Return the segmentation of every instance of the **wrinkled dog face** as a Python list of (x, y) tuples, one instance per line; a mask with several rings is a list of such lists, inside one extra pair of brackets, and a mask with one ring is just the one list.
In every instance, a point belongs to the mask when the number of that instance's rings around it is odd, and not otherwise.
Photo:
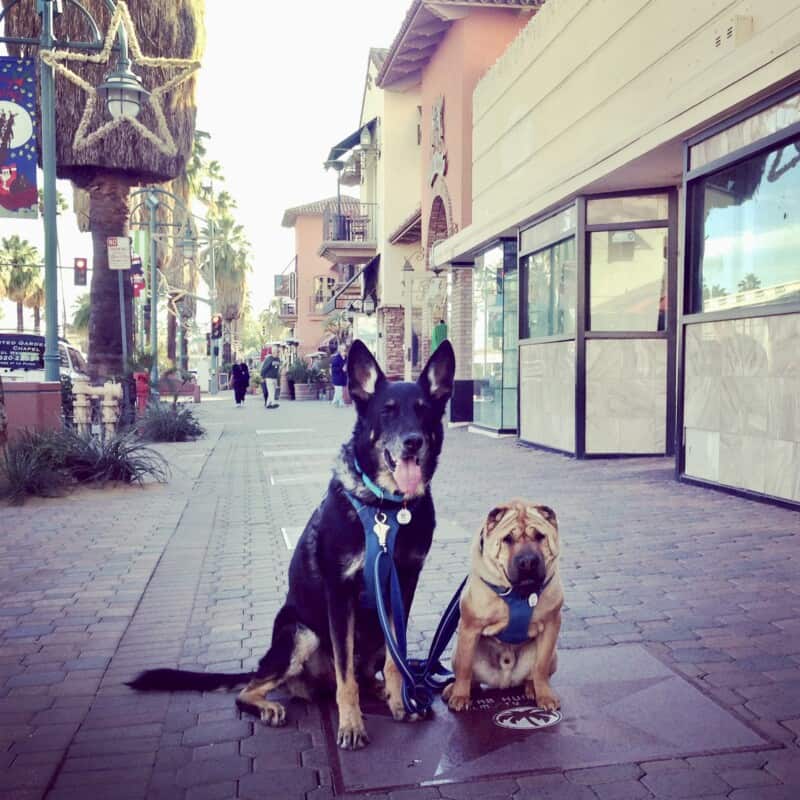
[(356, 453), (361, 468), (382, 488), (411, 498), (423, 495), (435, 470), (443, 439), (442, 417), (453, 387), (455, 360), (451, 345), (446, 341), (439, 346), (415, 383), (390, 383), (366, 347), (357, 339), (350, 349), (347, 361), (349, 391), (355, 402), (358, 414), (355, 433)]
[(547, 506), (532, 504), (522, 500), (514, 500), (493, 509), (489, 514), (480, 535), (480, 552), (482, 558), (491, 571), (500, 575), (513, 587), (523, 586), (537, 592), (541, 589), (553, 561), (558, 557), (559, 549), (558, 527), (555, 512)]

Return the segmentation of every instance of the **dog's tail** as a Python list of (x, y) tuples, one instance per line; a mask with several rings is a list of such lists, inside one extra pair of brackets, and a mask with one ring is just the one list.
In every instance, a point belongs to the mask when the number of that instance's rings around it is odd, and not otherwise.
[(253, 677), (255, 673), (251, 672), (235, 673), (215, 673), (197, 672), (174, 669), (155, 669), (142, 672), (133, 680), (125, 684), (138, 691), (209, 691), (219, 688), (232, 688), (245, 683)]

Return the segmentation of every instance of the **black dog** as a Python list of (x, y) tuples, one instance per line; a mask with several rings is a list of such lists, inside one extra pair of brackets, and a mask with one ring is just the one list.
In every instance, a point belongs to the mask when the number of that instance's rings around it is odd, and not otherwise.
[[(386, 700), (395, 720), (416, 719), (405, 712), (401, 696), (402, 678), (386, 648), (375, 610), (363, 607), (360, 599), (364, 589), (365, 531), (347, 493), (378, 512), (380, 500), (367, 484), (371, 482), (380, 491), (404, 495), (412, 519), (398, 528), (394, 557), (408, 616), (422, 565), (429, 550), (435, 525), (435, 514), (429, 484), (437, 465), (443, 439), (442, 417), (453, 387), (455, 360), (450, 342), (444, 341), (430, 358), (416, 383), (390, 383), (364, 344), (355, 340), (347, 357), (348, 387), (357, 409), (357, 421), (351, 439), (341, 449), (326, 495), (311, 517), (297, 545), (290, 564), (288, 595), (274, 622), (271, 646), (254, 672), (237, 674), (199, 673), (165, 669), (143, 672), (129, 685), (140, 690), (207, 690), (249, 682), (237, 697), (240, 704), (257, 707), (263, 721), (272, 726), (284, 725), (286, 713), (281, 703), (266, 699), (268, 692), (284, 684), (291, 694), (308, 700), (321, 688), (335, 689), (339, 716), (338, 745), (344, 749), (357, 749), (369, 742), (359, 704), (359, 683), (378, 692)], [(377, 681), (376, 674), (382, 667), (384, 683)]]

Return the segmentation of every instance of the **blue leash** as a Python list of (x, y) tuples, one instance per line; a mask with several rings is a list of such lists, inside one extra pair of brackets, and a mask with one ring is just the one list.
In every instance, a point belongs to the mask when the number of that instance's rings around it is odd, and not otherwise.
[[(463, 581), (450, 601), (435, 633), (426, 659), (408, 659), (405, 614), (401, 588), (393, 556), (399, 526), (396, 509), (385, 510), (364, 504), (348, 491), (344, 493), (357, 512), (365, 532), (365, 559), (364, 576), (368, 605), (376, 608), (387, 646), (402, 676), (402, 699), (406, 712), (426, 716), (432, 705), (435, 692), (441, 691), (454, 677), (441, 663), (440, 658), (457, 627), (460, 615), (459, 604), (460, 595), (467, 579)], [(395, 503), (402, 502), (402, 496), (386, 494), (378, 487), (365, 480), (365, 485), (382, 500), (388, 499)], [(386, 601), (387, 588), (389, 597), (388, 609)]]

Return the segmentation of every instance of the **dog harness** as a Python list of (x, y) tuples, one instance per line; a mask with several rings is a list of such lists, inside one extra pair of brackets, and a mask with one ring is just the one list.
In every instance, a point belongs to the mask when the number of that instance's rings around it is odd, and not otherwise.
[(507, 604), (510, 616), (508, 625), (499, 633), (494, 636), (501, 641), (508, 644), (520, 644), (530, 640), (528, 631), (531, 619), (541, 594), (552, 580), (552, 576), (544, 582), (538, 593), (532, 593), (515, 591), (513, 587), (505, 587), (494, 585), (483, 579), (484, 583), (496, 593)]
[[(356, 460), (355, 465), (364, 484), (379, 500), (378, 507), (366, 504), (350, 492), (343, 492), (358, 515), (365, 533), (365, 552), (364, 575), (366, 594), (365, 605), (376, 609), (387, 646), (403, 678), (402, 691), (403, 704), (407, 713), (427, 714), (433, 702), (433, 693), (442, 689), (453, 679), (452, 673), (444, 668), (439, 659), (456, 629), (460, 615), (458, 602), (466, 577), (456, 592), (436, 630), (427, 659), (407, 659), (406, 617), (400, 584), (394, 560), (394, 549), (400, 527), (411, 520), (404, 496), (382, 490), (364, 474)], [(384, 503), (391, 504), (384, 509)]]

